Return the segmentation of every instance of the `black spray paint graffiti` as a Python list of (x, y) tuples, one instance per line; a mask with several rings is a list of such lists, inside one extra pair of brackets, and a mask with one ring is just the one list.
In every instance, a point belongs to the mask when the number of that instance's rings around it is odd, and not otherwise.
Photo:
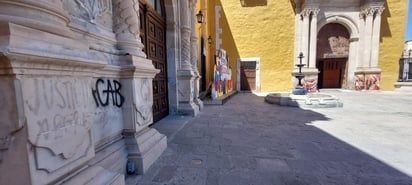
[[(113, 105), (114, 106), (121, 107), (123, 104), (125, 100), (124, 96), (120, 93), (121, 86), (120, 82), (116, 81), (117, 80), (112, 80), (112, 82), (109, 80), (106, 81), (107, 84), (106, 89), (101, 90), (100, 88), (99, 90), (99, 84), (105, 85), (105, 81), (102, 79), (98, 79), (96, 82), (95, 88), (96, 89), (92, 90), (93, 96), (94, 99), (97, 107), (102, 106), (104, 107), (109, 105), (110, 95)], [(113, 89), (112, 83), (113, 82), (114, 87)]]

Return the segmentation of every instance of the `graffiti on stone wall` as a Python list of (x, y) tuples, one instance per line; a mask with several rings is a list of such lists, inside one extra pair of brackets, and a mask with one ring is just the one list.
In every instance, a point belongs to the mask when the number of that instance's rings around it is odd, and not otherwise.
[(22, 82), (24, 97), (25, 112), (27, 117), (27, 121), (29, 138), (29, 142), (33, 145), (38, 169), (52, 172), (76, 160), (85, 160), (89, 159), (94, 151), (91, 136), (91, 126), (93, 122), (93, 116), (92, 107), (90, 104), (92, 100), (90, 92), (90, 80), (70, 78), (71, 79), (44, 78), (25, 79)]
[(123, 107), (122, 106), (125, 100), (124, 96), (120, 93), (120, 90), (122, 86), (120, 82), (116, 80), (106, 80), (106, 82), (102, 79), (97, 79), (95, 86), (95, 89), (92, 89), (92, 91), (93, 97), (97, 107), (101, 106), (104, 107), (108, 106), (111, 100), (113, 106), (119, 107)]
[(355, 75), (355, 90), (379, 90), (380, 88), (380, 74), (359, 74)]

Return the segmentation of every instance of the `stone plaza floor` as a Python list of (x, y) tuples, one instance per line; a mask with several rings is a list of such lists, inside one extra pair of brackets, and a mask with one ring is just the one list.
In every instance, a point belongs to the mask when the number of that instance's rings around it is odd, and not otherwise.
[(311, 109), (304, 109), (293, 107), (283, 107), (264, 102), (264, 97), (249, 93), (238, 93), (223, 105), (205, 106), (198, 117), (170, 116), (153, 125), (157, 129), (168, 137), (168, 147), (162, 155), (144, 175), (132, 176), (127, 177), (127, 184), (150, 185), (299, 185), (307, 184), (318, 185), (340, 184), (345, 185), (355, 184), (364, 185), (412, 185), (412, 93), (400, 92), (360, 92), (345, 90), (320, 90), (337, 96), (343, 104), (343, 108)]

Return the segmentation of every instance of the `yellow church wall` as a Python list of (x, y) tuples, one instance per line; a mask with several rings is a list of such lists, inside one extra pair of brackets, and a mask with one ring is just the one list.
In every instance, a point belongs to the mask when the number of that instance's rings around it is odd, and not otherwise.
[[(238, 0), (225, 0), (223, 1), (215, 0), (217, 6), (221, 6), (221, 18), (219, 24), (222, 31), (221, 37), (222, 41), (221, 48), (228, 50), (229, 60), (235, 70), (237, 58), (251, 58), (260, 57), (260, 72), (261, 92), (278, 91), (287, 91), (291, 90), (291, 71), (293, 70), (294, 32), (294, 14), (293, 9), (289, 1), (267, 1), (266, 4), (247, 4), (243, 7)], [(214, 25), (210, 25), (210, 30), (214, 38)]]
[(380, 67), (382, 71), (380, 84), (381, 90), (394, 90), (394, 85), (398, 78), (399, 69), (399, 65), (398, 63), (404, 47), (406, 26), (407, 22), (408, 8), (408, 0), (388, 0), (385, 6), (385, 10), (382, 14), (381, 35), (379, 67)]
[[(206, 29), (205, 40), (210, 35), (213, 40), (212, 45), (206, 42), (207, 56), (206, 62), (207, 70), (206, 77), (207, 85), (213, 78), (213, 74), (214, 56), (216, 52), (215, 23), (215, 9), (217, 5), (221, 7), (219, 25), (222, 30), (220, 37), (222, 40), (221, 48), (226, 50), (229, 57), (229, 61), (233, 71), (232, 78), (234, 80), (233, 84), (236, 85), (236, 63), (239, 58), (260, 58), (260, 72), (261, 92), (282, 91), (290, 91), (292, 88), (292, 78), (291, 73), (294, 67), (293, 64), (297, 56), (293, 56), (294, 52), (295, 15), (290, 1), (268, 1), (260, 0), (256, 1), (248, 0), (244, 0), (245, 6), (240, 5), (242, 1), (236, 0), (207, 0), (206, 6), (204, 12), (206, 16)], [(380, 86), (382, 90), (394, 90), (394, 84), (397, 80), (399, 67), (398, 62), (404, 46), (408, 7), (408, 0), (387, 0), (385, 4), (385, 10), (382, 15), (381, 36), (379, 66), (382, 70)]]

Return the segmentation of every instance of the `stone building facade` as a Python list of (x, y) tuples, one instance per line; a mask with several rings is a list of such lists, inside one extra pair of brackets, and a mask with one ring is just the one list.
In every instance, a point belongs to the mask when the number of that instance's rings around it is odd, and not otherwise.
[[(198, 9), (207, 14), (205, 37), (210, 36), (214, 41), (204, 47), (208, 50), (207, 70), (212, 72), (213, 57), (220, 48), (226, 50), (231, 64), (236, 71), (232, 73), (232, 79), (237, 79), (237, 90), (248, 90), (256, 92), (268, 92), (291, 91), (297, 83), (295, 76), (298, 70), (295, 65), (300, 62), (298, 58), (301, 51), (304, 56), (302, 63), (306, 65), (302, 70), (305, 75), (304, 84), (308, 91), (316, 92), (320, 88), (339, 88), (357, 90), (393, 90), (397, 81), (399, 57), (402, 53), (405, 40), (406, 22), (409, 2), (405, 0), (298, 0), (280, 1), (258, 0), (210, 0)], [(251, 88), (243, 88), (244, 81), (252, 81), (248, 84)], [(211, 75), (206, 71), (205, 79), (209, 79)], [(253, 65), (254, 69), (248, 67)]]
[(0, 102), (0, 184), (95, 184), (124, 184), (127, 164), (129, 168), (135, 166), (137, 173), (144, 173), (166, 148), (168, 138), (151, 127), (154, 118), (158, 120), (168, 114), (185, 114), (196, 115), (203, 106), (198, 98), (197, 45), (197, 39), (194, 33), (196, 0), (183, 1), (169, 0), (0, 0)]
[(380, 76), (382, 71), (379, 67), (380, 36), (381, 24), (382, 20), (381, 16), (385, 9), (385, 0), (364, 1), (356, 0), (334, 1), (314, 0), (312, 1), (294, 1), (294, 5), (296, 14), (295, 51), (295, 56), (301, 51), (305, 57), (303, 62), (307, 67), (304, 73), (306, 73), (305, 83), (309, 90), (316, 91), (316, 87), (323, 88), (344, 88), (360, 90), (379, 90)]

